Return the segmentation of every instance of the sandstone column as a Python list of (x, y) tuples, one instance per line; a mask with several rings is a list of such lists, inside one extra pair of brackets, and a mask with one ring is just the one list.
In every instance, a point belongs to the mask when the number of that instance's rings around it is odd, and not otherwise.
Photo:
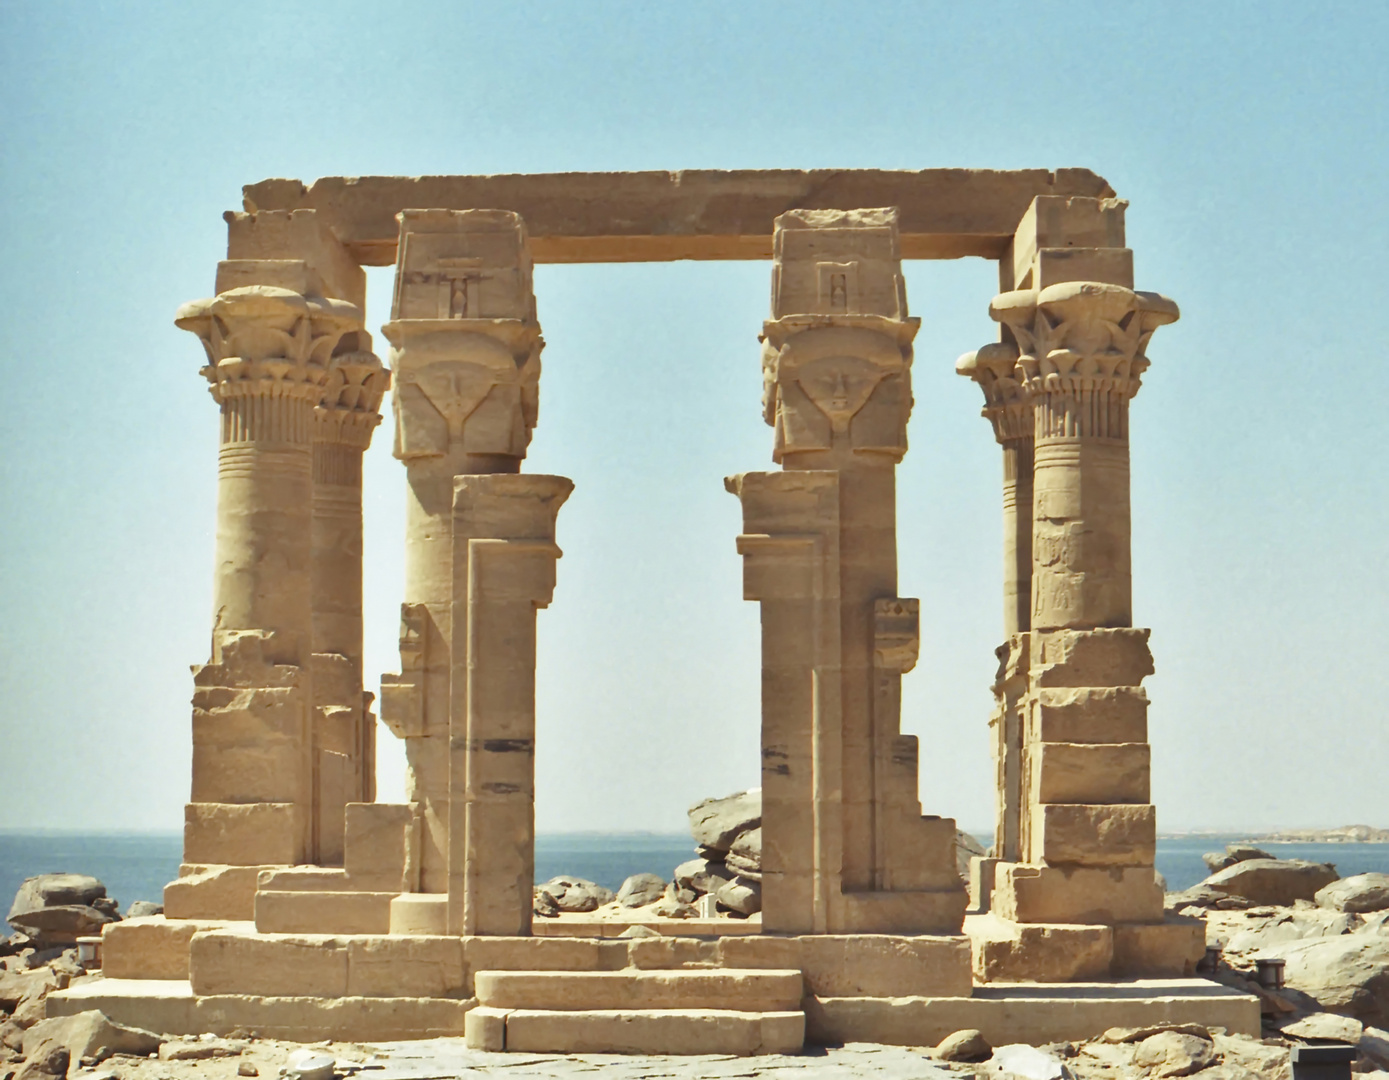
[[(985, 395), (984, 417), (990, 421), (996, 438), (1002, 449), (1003, 471), (1004, 629), (1007, 641), (997, 650), (1001, 667), (994, 688), (996, 707), (990, 720), (996, 775), (996, 821), (993, 857), (1016, 861), (1020, 856), (1021, 756), (1021, 702), (1026, 692), (1026, 651), (1020, 636), (1030, 628), (1032, 557), (1033, 442), (1033, 408), (1015, 372), (1018, 350), (1011, 342), (999, 342), (960, 357), (955, 370), (977, 382)], [(987, 894), (987, 882), (980, 892)]]
[(1018, 922), (1094, 923), (1153, 923), (1162, 921), (1162, 895), (1152, 878), (1156, 820), (1149, 801), (1146, 699), (1138, 683), (1152, 670), (1146, 630), (1132, 630), (1127, 412), (1147, 365), (1146, 346), (1155, 329), (1178, 318), (1177, 306), (1165, 297), (1103, 282), (1067, 281), (1001, 294), (990, 312), (1008, 327), (1019, 347), (1018, 374), (1035, 408), (1034, 553), (1029, 708), (1023, 746), (1024, 802), (1019, 843), (1025, 865), (1000, 865), (994, 911)]
[(321, 865), (342, 865), (345, 809), (347, 802), (372, 802), (375, 797), (375, 718), (369, 707), (374, 696), (363, 692), (362, 643), (362, 457), (381, 418), (379, 408), (390, 374), (371, 351), (370, 336), (361, 330), (345, 336), (340, 352), (331, 358), (328, 380), (314, 413), (313, 442), (312, 583), (315, 723), (314, 753), (315, 861)]
[(452, 713), (448, 932), (469, 935), (529, 935), (533, 907), (536, 612), (552, 600), (559, 549), (554, 543), (556, 515), (574, 486), (566, 477), (494, 474), (455, 477), (453, 553), (454, 567)]
[[(195, 670), (193, 786), (186, 817), (184, 855), (186, 876), (209, 875), (218, 866), (247, 867), (253, 893), (255, 866), (304, 862), (312, 849), (312, 742), (310, 658), (313, 638), (310, 588), (313, 412), (327, 382), (331, 353), (362, 316), (356, 305), (311, 294), (303, 263), (282, 270), (306, 291), (269, 285), (238, 286), (180, 308), (175, 323), (199, 335), (210, 363), (202, 369), (221, 412), (212, 662)], [(218, 898), (203, 906), (175, 888), (172, 915), (227, 915)], [(240, 913), (248, 900), (247, 882), (238, 882), (234, 907)], [(226, 893), (228, 881), (208, 888)]]
[[(917, 740), (900, 733), (900, 676), (915, 663), (917, 602), (896, 597), (895, 466), (906, 451), (906, 424), (911, 410), (911, 344), (920, 322), (906, 314), (895, 210), (794, 211), (778, 217), (774, 237), (773, 318), (763, 326), (764, 413), (776, 433), (773, 459), (805, 480), (775, 482), (750, 474), (733, 483), (744, 502), (746, 595), (767, 601), (781, 598), (763, 582), (785, 583), (806, 558), (804, 542), (813, 537), (822, 563), (818, 585), (802, 583), (792, 594), (799, 603), (833, 600), (838, 632), (804, 642), (811, 624), (796, 624), (764, 607), (764, 889), (769, 875), (794, 874), (805, 842), (806, 791), (822, 793), (812, 798), (816, 871), (826, 893), (818, 902), (827, 931), (958, 931), (965, 901), (954, 865), (954, 822), (921, 815), (917, 794)], [(787, 700), (778, 701), (774, 672), (801, 667), (812, 657), (814, 694), (791, 715)], [(827, 517), (824, 491), (811, 501), (796, 492), (800, 486), (823, 487), (825, 474), (834, 476), (836, 511)], [(764, 896), (764, 926), (783, 928), (774, 885)], [(796, 854), (781, 866), (773, 856), (784, 836)], [(776, 564), (778, 546), (788, 560), (781, 576), (757, 562)], [(768, 515), (776, 519), (777, 533), (761, 532)], [(809, 928), (799, 915), (784, 928)], [(785, 802), (768, 797), (773, 789), (786, 790)], [(774, 506), (759, 502), (785, 488)]]
[(402, 607), (401, 674), (382, 676), (381, 718), (406, 744), (409, 800), (417, 807), (420, 822), (418, 850), (411, 874), (420, 893), (448, 893), (450, 754), (449, 749), (454, 588), (454, 476), (518, 473), (536, 420), (542, 342), (535, 312), (530, 258), (522, 219), (507, 211), (402, 211), (393, 320), (383, 330), (392, 344), (396, 430), (395, 456), (405, 463), (408, 480), (405, 602)]

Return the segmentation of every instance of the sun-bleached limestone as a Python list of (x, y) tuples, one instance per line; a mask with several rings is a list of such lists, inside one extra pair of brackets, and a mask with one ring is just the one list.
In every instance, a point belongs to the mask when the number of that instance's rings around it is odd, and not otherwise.
[(552, 1010), (667, 1009), (721, 1009), (756, 1012), (797, 1010), (803, 995), (802, 973), (797, 969), (742, 970), (725, 968), (701, 970), (627, 970), (615, 972), (476, 972), (473, 990), (480, 1004), (500, 1008), (522, 1008)]

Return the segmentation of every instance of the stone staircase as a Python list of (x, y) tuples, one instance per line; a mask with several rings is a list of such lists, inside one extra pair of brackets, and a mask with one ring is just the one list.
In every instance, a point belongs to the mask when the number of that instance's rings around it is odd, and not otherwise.
[(474, 982), (478, 1004), (465, 1017), (465, 1038), (469, 1048), (539, 1053), (798, 1054), (804, 1045), (803, 976), (799, 969), (698, 969), (646, 970), (630, 968), (616, 971), (477, 971)]

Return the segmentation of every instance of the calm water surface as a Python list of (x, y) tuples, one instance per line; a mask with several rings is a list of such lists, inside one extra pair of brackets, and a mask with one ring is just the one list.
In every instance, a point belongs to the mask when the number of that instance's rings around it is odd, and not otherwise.
[[(46, 872), (88, 873), (102, 880), (123, 911), (135, 899), (161, 900), (163, 885), (177, 875), (181, 849), (180, 834), (0, 833), (0, 910), (5, 911), (24, 877)], [(628, 875), (648, 871), (669, 879), (675, 866), (696, 854), (687, 834), (629, 833), (540, 834), (536, 843), (536, 880), (540, 883), (560, 874), (579, 875), (616, 890)], [(1166, 877), (1169, 889), (1186, 889), (1207, 875), (1200, 855), (1248, 838), (1245, 834), (1207, 835), (1159, 838), (1156, 868)], [(1262, 843), (1273, 856), (1334, 863), (1342, 877), (1373, 871), (1389, 873), (1389, 844)]]

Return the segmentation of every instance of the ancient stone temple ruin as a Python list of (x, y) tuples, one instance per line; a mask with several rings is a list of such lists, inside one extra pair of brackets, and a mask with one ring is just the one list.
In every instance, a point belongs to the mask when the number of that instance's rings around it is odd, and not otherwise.
[[(215, 596), (210, 657), (193, 671), (193, 775), (180, 876), (165, 889), (165, 914), (108, 925), (102, 943), (103, 978), (50, 996), (50, 1012), (100, 1007), (110, 1017), (170, 1032), (250, 1030), (284, 1037), (378, 1039), (464, 1034), (475, 1047), (529, 1051), (794, 1052), (808, 1040), (927, 1044), (967, 1027), (996, 1042), (1086, 1038), (1112, 1026), (1184, 1019), (1257, 1034), (1258, 1001), (1193, 976), (1205, 948), (1201, 923), (1166, 916), (1155, 872), (1144, 678), (1154, 670), (1146, 630), (1131, 625), (1128, 417), (1155, 330), (1179, 317), (1173, 301), (1136, 288), (1121, 199), (1090, 171), (826, 172), (713, 172), (267, 181), (248, 187), (210, 298), (183, 305), (175, 322), (199, 338), (220, 420)], [(642, 917), (644, 937), (592, 918), (533, 919), (536, 617), (556, 596), (558, 517), (573, 484), (522, 470), (538, 411), (543, 343), (532, 263), (771, 258), (771, 309), (759, 337), (772, 468), (726, 479), (742, 510), (743, 597), (761, 605), (763, 911), (750, 919)], [(1003, 460), (1004, 622), (990, 727), (997, 771), (997, 837), (966, 888), (955, 867), (955, 821), (921, 812), (917, 739), (901, 732), (901, 680), (918, 662), (919, 600), (898, 595), (895, 468), (907, 451), (917, 319), (908, 314), (902, 259), (996, 259), (1001, 292), (987, 303), (1000, 337), (955, 365), (978, 384)], [(362, 659), (362, 463), (388, 389), (408, 498), (399, 667), (369, 692)], [(375, 802), (376, 711), (407, 752), (408, 802)], [(396, 265), (385, 365), (364, 325), (365, 265)]]

